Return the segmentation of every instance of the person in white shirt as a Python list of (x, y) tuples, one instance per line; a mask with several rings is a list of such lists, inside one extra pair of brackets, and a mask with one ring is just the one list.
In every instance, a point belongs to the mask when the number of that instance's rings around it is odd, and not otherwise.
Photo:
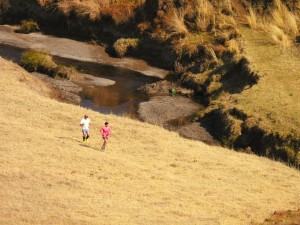
[(81, 128), (82, 127), (83, 138), (83, 142), (87, 142), (90, 135), (89, 133), (89, 129), (90, 119), (89, 120), (88, 115), (84, 115), (84, 119), (83, 117), (80, 123)]

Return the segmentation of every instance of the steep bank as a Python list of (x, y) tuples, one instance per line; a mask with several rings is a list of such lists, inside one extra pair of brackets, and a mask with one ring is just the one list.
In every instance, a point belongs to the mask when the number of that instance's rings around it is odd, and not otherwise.
[[(48, 94), (47, 88), (22, 69), (15, 65), (0, 58), (0, 94), (1, 109), (0, 114), (1, 130), (5, 135), (5, 141), (1, 141), (0, 168), (0, 199), (6, 203), (0, 205), (0, 224), (118, 224), (126, 222), (132, 224), (229, 224), (245, 224), (262, 221), (275, 211), (281, 209), (298, 210), (300, 201), (299, 172), (280, 163), (253, 155), (242, 154), (222, 148), (208, 146), (198, 142), (180, 138), (178, 134), (167, 131), (159, 127), (112, 115), (104, 115), (75, 106), (58, 102), (41, 95), (43, 93)], [(100, 152), (100, 137), (97, 130), (105, 121), (110, 121), (113, 131), (106, 153)], [(84, 145), (81, 141), (81, 134), (78, 122), (86, 112), (92, 120), (90, 143)]]

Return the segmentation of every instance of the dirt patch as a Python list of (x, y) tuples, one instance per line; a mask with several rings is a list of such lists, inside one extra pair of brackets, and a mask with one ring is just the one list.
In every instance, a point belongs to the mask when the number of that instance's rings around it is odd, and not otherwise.
[(81, 100), (79, 94), (82, 90), (82, 88), (70, 81), (66, 79), (54, 79), (46, 75), (45, 75), (38, 73), (32, 73), (32, 75), (41, 80), (47, 84), (53, 89), (53, 93), (51, 97), (61, 101), (77, 105), (79, 105)]
[(270, 218), (266, 219), (263, 223), (255, 224), (256, 225), (296, 225), (300, 224), (300, 209), (296, 210), (298, 211), (289, 211), (291, 210), (285, 211), (276, 211)]
[(189, 116), (195, 112), (199, 107), (199, 106), (190, 99), (184, 97), (178, 96), (173, 97), (171, 96), (156, 96), (151, 98), (149, 102), (144, 102), (140, 104), (138, 112), (142, 120), (150, 123), (160, 125), (164, 125), (166, 121), (174, 119), (181, 117)]
[[(199, 140), (207, 144), (212, 145), (220, 145), (220, 143), (213, 138), (204, 127), (201, 126), (201, 123), (197, 122), (191, 122), (186, 125), (177, 127), (174, 127), (173, 129), (178, 132), (181, 136), (186, 138), (195, 140)], [(169, 129), (172, 130), (172, 129), (173, 128)]]
[(218, 144), (207, 131), (198, 123), (194, 121), (196, 119), (194, 115), (195, 113), (201, 106), (200, 106), (189, 98), (181, 96), (156, 96), (151, 98), (148, 102), (144, 102), (139, 105), (138, 113), (140, 118), (144, 121), (149, 123), (158, 125), (177, 132), (184, 137), (205, 142), (209, 144)]

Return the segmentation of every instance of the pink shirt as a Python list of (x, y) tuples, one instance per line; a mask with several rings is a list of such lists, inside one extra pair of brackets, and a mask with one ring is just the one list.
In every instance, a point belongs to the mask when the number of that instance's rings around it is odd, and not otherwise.
[(101, 132), (103, 137), (107, 137), (108, 138), (110, 134), (111, 129), (108, 125), (107, 127), (105, 126), (101, 128)]

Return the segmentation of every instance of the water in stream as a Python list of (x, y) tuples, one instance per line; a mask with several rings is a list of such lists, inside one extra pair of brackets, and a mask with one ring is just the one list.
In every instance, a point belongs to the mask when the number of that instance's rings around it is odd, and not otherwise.
[[(126, 115), (135, 118), (137, 115), (137, 109), (139, 103), (146, 100), (146, 97), (137, 91), (138, 88), (147, 83), (151, 83), (159, 80), (159, 78), (146, 76), (138, 72), (123, 68), (113, 67), (115, 66), (105, 65), (94, 62), (88, 62), (71, 59), (68, 59), (60, 57), (53, 57), (56, 63), (69, 66), (74, 66), (82, 73), (89, 74), (91, 75), (108, 79), (115, 81), (114, 85), (101, 87), (97, 86), (91, 86), (83, 84), (78, 84), (84, 89), (81, 93), (81, 106), (86, 107), (105, 114), (110, 113), (118, 115)], [(23, 49), (7, 45), (0, 44), (0, 56), (18, 63), (20, 63), (21, 56), (24, 51)]]
[(81, 93), (81, 106), (90, 108), (103, 113), (111, 113), (119, 115), (127, 115), (131, 117), (136, 117), (139, 103), (146, 100), (146, 97), (136, 90), (147, 83), (152, 83), (158, 81), (160, 78), (146, 76), (138, 72), (126, 69), (90, 62), (82, 62), (80, 61), (55, 57), (55, 61), (61, 64), (68, 65), (74, 65), (80, 72), (112, 80), (117, 82), (113, 85), (102, 87), (90, 86), (81, 84), (83, 90)]

